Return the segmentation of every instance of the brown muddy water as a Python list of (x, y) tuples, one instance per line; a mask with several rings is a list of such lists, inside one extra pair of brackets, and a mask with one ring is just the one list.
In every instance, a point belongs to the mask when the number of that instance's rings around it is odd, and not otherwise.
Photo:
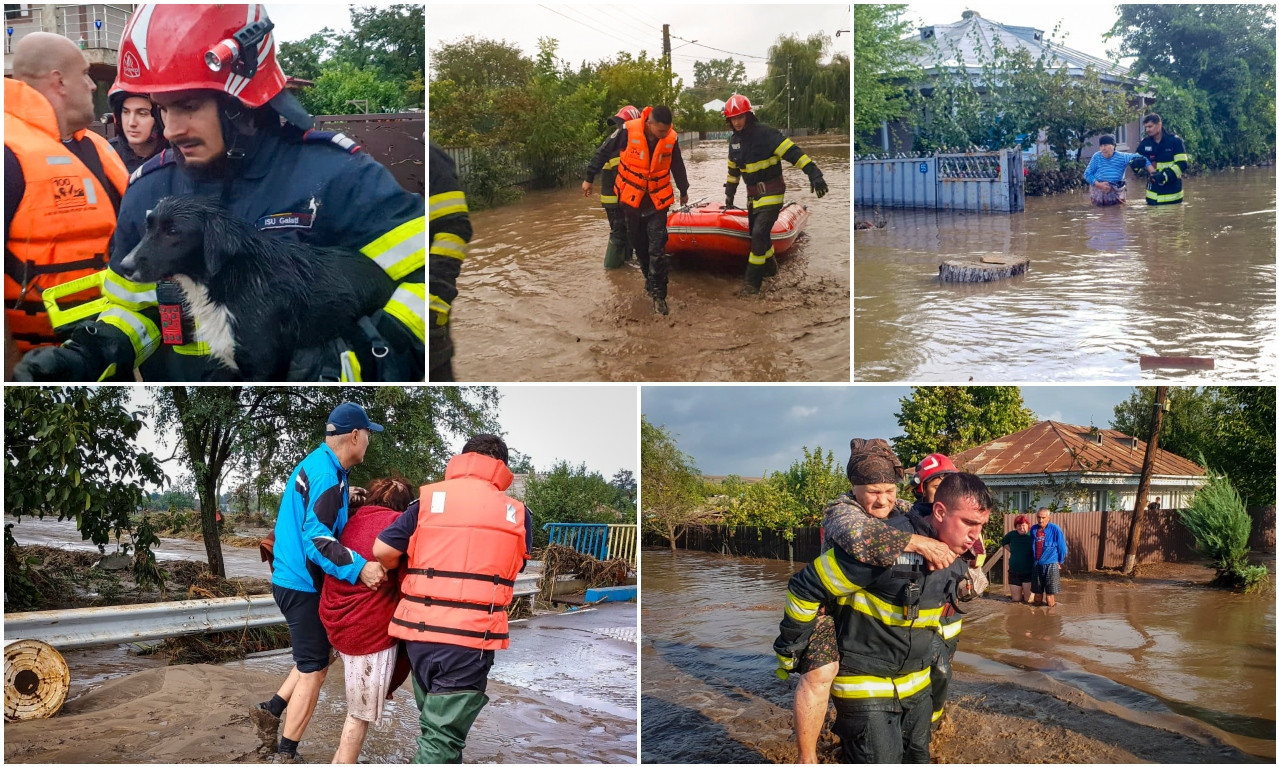
[[(745, 266), (728, 268), (673, 258), (668, 300), (670, 316), (655, 315), (637, 264), (607, 271), (602, 266), (609, 226), (595, 189), (588, 199), (577, 186), (528, 193), (516, 204), (471, 214), (474, 234), (462, 272), (453, 316), (454, 366), (458, 381), (849, 381), (850, 166), (848, 137), (798, 138), (799, 145), (817, 162), (830, 186), (830, 193), (820, 200), (811, 193), (805, 174), (786, 165), (787, 199), (807, 205), (812, 212), (805, 235), (780, 263), (780, 275), (767, 280), (760, 297), (739, 297)], [(727, 142), (710, 140), (683, 152), (690, 182), (689, 201), (722, 201), (727, 158)]]
[[(259, 742), (244, 712), (257, 700), (268, 698), (293, 664), (287, 650), (259, 655), (219, 666), (164, 666), (162, 661), (130, 654), (125, 646), (65, 652), (72, 678), (72, 688), (62, 713), (50, 720), (5, 724), (5, 757), (8, 762), (191, 762), (218, 763), (260, 760), (254, 752)], [(528, 763), (636, 763), (636, 605), (607, 604), (573, 613), (544, 613), (512, 625), (512, 648), (498, 653), (487, 690), (491, 699), (474, 726), (464, 754), (467, 762)], [(411, 687), (402, 687), (386, 705), (383, 721), (371, 727), (361, 755), (361, 763), (411, 763), (419, 724)], [(300, 751), (309, 761), (327, 761), (337, 747), (345, 715), (343, 672), (340, 660), (330, 670)]]
[[(995, 584), (987, 598), (971, 603), (962, 634), (946, 724), (932, 742), (935, 760), (952, 762), (1210, 762), (1275, 761), (1275, 606), (1273, 597), (1224, 594), (1207, 588), (1156, 582), (1119, 583), (1067, 577), (1055, 610), (1010, 604)], [(770, 560), (734, 558), (696, 552), (644, 549), (641, 761), (682, 763), (789, 762), (796, 756), (789, 712), (795, 683), (776, 680), (771, 646), (781, 618), (787, 580), (802, 565)]]
[[(1154, 208), (1141, 203), (1105, 208), (1092, 207), (1085, 192), (1028, 198), (1024, 214), (970, 214), (883, 210), (887, 227), (855, 232), (854, 374), (857, 381), (1089, 381), (1177, 378), (1187, 382), (1253, 381), (1273, 376), (1279, 354), (1276, 333), (1275, 169), (1271, 166), (1188, 178), (1184, 204)], [(985, 284), (939, 283), (938, 263), (951, 258), (977, 258), (987, 255), (1009, 255), (1030, 258), (1027, 275)], [(1140, 355), (1214, 357), (1215, 371), (1139, 370)], [(855, 210), (857, 221), (872, 218), (873, 210)]]

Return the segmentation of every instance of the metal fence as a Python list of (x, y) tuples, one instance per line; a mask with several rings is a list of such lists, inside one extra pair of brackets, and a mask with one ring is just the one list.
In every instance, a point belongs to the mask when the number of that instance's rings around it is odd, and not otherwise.
[(33, 32), (49, 32), (64, 36), (76, 43), (83, 49), (93, 49), (118, 50), (123, 32), (132, 13), (128, 7), (109, 5), (35, 5), (24, 7), (15, 5), (5, 7), (5, 51), (10, 54), (14, 46), (24, 37)]
[(327, 115), (315, 116), (316, 129), (342, 132), (362, 146), (364, 151), (386, 167), (405, 190), (424, 195), (426, 190), (425, 112), (411, 112), (388, 114)]
[(601, 560), (612, 558), (625, 558), (633, 569), (636, 565), (636, 524), (570, 523), (549, 523), (542, 526), (549, 534), (549, 543), (568, 547)]
[(621, 558), (627, 560), (631, 568), (635, 569), (637, 565), (637, 524), (609, 524), (607, 547), (607, 556), (615, 558)]
[[(750, 526), (702, 525), (687, 528), (677, 544), (678, 548), (715, 553), (731, 556), (753, 557), (785, 560), (810, 561), (821, 553), (821, 527), (801, 527), (789, 531), (792, 535), (788, 540), (786, 531)], [(643, 540), (646, 545), (668, 547), (669, 541), (662, 535), (646, 530)]]
[(856, 158), (854, 162), (854, 201), (855, 205), (903, 208), (919, 208), (951, 211), (1016, 212), (1024, 210), (1024, 178), (1021, 153), (1017, 150), (1004, 150), (996, 152), (939, 153), (931, 156), (884, 158)]

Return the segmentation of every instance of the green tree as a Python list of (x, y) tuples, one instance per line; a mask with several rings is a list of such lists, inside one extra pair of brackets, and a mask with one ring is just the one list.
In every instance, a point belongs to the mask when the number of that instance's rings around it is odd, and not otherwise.
[(1210, 559), (1217, 570), (1216, 584), (1225, 587), (1252, 590), (1264, 583), (1268, 570), (1263, 566), (1249, 566), (1248, 561), (1252, 521), (1239, 494), (1224, 475), (1212, 472), (1205, 486), (1197, 491), (1190, 508), (1178, 511), (1178, 515), (1194, 537), (1196, 549)]
[(356, 68), (374, 70), (382, 79), (402, 84), (409, 83), (425, 69), (425, 6), (421, 4), (400, 4), (385, 6), (350, 6), (351, 32), (337, 37), (332, 56), (339, 63), (347, 63)]
[(365, 109), (351, 101), (367, 101), (367, 113), (399, 112), (406, 107), (406, 92), (404, 83), (385, 80), (377, 70), (371, 68), (359, 69), (348, 63), (326, 67), (317, 78), (314, 86), (303, 90), (299, 99), (311, 114), (360, 114)]
[(185, 509), (195, 509), (197, 503), (195, 495), (188, 489), (178, 489), (174, 488), (161, 493), (154, 493), (145, 503), (145, 507), (152, 510)]
[(175, 429), (180, 454), (193, 477), (201, 503), (201, 527), (211, 571), (225, 575), (215, 518), (222, 481), (234, 467), (269, 472), (274, 486), (286, 479), (298, 462), (323, 441), (326, 417), (342, 400), (362, 404), (373, 421), (383, 424), (387, 430), (372, 439), (363, 463), (351, 470), (350, 483), (360, 486), (375, 478), (397, 475), (416, 485), (438, 480), (451, 453), (447, 443), (451, 436), (498, 430), (495, 413), (497, 394), (491, 387), (191, 387), (160, 388), (153, 408), (158, 430)]
[(286, 75), (314, 81), (320, 75), (323, 61), (331, 57), (334, 46), (334, 41), (337, 36), (330, 28), (326, 27), (319, 31), (300, 41), (288, 41), (280, 43), (277, 58)]
[(82, 537), (101, 548), (130, 528), (130, 516), (147, 503), (146, 485), (163, 485), (166, 476), (158, 460), (135, 442), (143, 425), (141, 414), (127, 409), (128, 389), (107, 387), (6, 387), (4, 391), (5, 511), (14, 518), (56, 516), (58, 520), (75, 519)]
[(743, 63), (730, 57), (694, 62), (694, 83), (691, 90), (702, 103), (717, 98), (725, 100), (733, 93), (738, 92), (747, 81), (745, 67)]
[[(1273, 5), (1201, 4), (1173, 5), (1119, 5), (1119, 18), (1105, 38), (1118, 40), (1118, 56), (1134, 56), (1133, 73), (1159, 76), (1165, 79), (1151, 81), (1158, 99), (1155, 106), (1171, 129), (1187, 138), (1194, 132), (1206, 139), (1198, 144), (1187, 140), (1189, 152), (1196, 161), (1212, 168), (1256, 162), (1273, 157), (1275, 145), (1275, 26)], [(1189, 94), (1196, 104), (1207, 105), (1206, 112), (1165, 108), (1165, 103), (1176, 104)]]
[(459, 89), (473, 89), (485, 91), (524, 87), (531, 79), (533, 74), (533, 61), (522, 53), (518, 47), (507, 42), (468, 36), (457, 41), (444, 44), (431, 52), (432, 81), (450, 81)]
[(883, 121), (893, 121), (903, 116), (909, 107), (909, 101), (902, 83), (917, 80), (921, 73), (911, 60), (920, 51), (920, 43), (907, 35), (911, 24), (904, 17), (906, 5), (897, 5), (854, 4), (853, 43), (854, 90), (855, 138), (858, 150), (865, 151), (877, 148), (870, 138), (880, 128)]
[(779, 127), (805, 127), (817, 130), (848, 130), (850, 126), (851, 104), (851, 66), (848, 56), (842, 53), (833, 54), (828, 62), (823, 63), (830, 45), (830, 37), (818, 34), (803, 40), (791, 36), (781, 35), (769, 49), (767, 73), (764, 79), (762, 103), (755, 105), (761, 120)]
[(1019, 388), (1014, 386), (967, 386), (939, 387), (912, 387), (911, 394), (900, 399), (901, 411), (894, 416), (905, 435), (892, 438), (895, 451), (904, 465), (913, 465), (929, 453), (938, 452), (951, 456), (993, 439), (1020, 431), (1035, 424), (1034, 413), (1025, 405)]
[(801, 509), (802, 516), (796, 526), (820, 525), (825, 507), (832, 500), (850, 488), (845, 470), (837, 464), (833, 451), (823, 451), (820, 447), (812, 451), (805, 446), (803, 450), (803, 459), (794, 461), (786, 472), (774, 473), (772, 481), (793, 498)]
[[(1276, 400), (1274, 387), (1176, 387), (1169, 390), (1169, 409), (1164, 418), (1160, 438), (1160, 448), (1184, 457), (1201, 456), (1209, 469), (1231, 475), (1233, 485), (1251, 505), (1263, 505), (1275, 502), (1274, 468), (1276, 457), (1275, 431), (1276, 415)], [(1115, 406), (1112, 428), (1144, 439), (1149, 432), (1153, 411), (1154, 387), (1139, 387), (1128, 399)]]
[(549, 473), (530, 475), (526, 483), (525, 502), (534, 515), (534, 546), (545, 546), (548, 534), (541, 527), (550, 522), (621, 524), (634, 524), (634, 506), (629, 503), (622, 507), (615, 506), (618, 499), (616, 489), (599, 473), (588, 470), (584, 463), (575, 466), (561, 460), (556, 462)]
[(701, 504), (699, 475), (690, 457), (680, 451), (672, 435), (663, 427), (655, 426), (641, 415), (641, 467), (640, 480), (641, 522), (644, 529), (658, 532), (668, 540), (673, 552), (677, 542), (689, 526), (703, 522), (709, 513)]

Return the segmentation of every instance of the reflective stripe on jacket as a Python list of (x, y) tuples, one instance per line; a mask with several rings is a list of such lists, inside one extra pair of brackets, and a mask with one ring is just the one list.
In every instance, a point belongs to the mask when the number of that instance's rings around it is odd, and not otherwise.
[[(5, 306), (8, 328), (22, 353), (37, 345), (55, 343), (57, 339), (43, 300), (44, 289), (92, 276), (106, 265), (109, 241), (115, 228), (117, 214), (108, 190), (101, 189), (98, 177), (62, 143), (53, 107), (39, 91), (22, 81), (4, 79), (4, 144), (21, 165), (25, 189), (7, 234), (5, 261)], [(61, 321), (65, 324), (95, 316), (102, 307), (98, 280), (86, 279), (80, 289), (62, 297)], [(121, 160), (105, 139), (84, 129), (74, 135), (77, 140), (89, 139), (117, 198), (125, 192), (128, 175)]]
[(503, 462), (478, 453), (463, 453), (449, 461), (444, 481), (422, 486), (418, 526), (410, 540), (401, 599), (388, 629), (391, 636), (413, 641), (453, 644), (485, 650), (507, 648), (510, 644), (505, 607), (511, 603), (514, 581), (528, 555), (525, 544), (525, 509), (522, 503), (503, 494), (514, 477)]
[(1167, 184), (1156, 184), (1152, 179), (1147, 182), (1146, 199), (1149, 204), (1165, 204), (1181, 202), (1184, 197), (1182, 185), (1182, 176), (1188, 168), (1188, 156), (1183, 140), (1165, 129), (1161, 141), (1155, 142), (1152, 137), (1146, 136), (1137, 147), (1138, 153), (1155, 165), (1155, 172), (1167, 169), (1172, 174)]
[(659, 211), (669, 208), (675, 199), (671, 179), (671, 160), (678, 142), (678, 135), (672, 128), (659, 140), (650, 155), (645, 127), (653, 107), (646, 107), (639, 119), (628, 121), (625, 125), (627, 143), (621, 154), (615, 186), (620, 204), (639, 209), (646, 194), (651, 198), (655, 209)]

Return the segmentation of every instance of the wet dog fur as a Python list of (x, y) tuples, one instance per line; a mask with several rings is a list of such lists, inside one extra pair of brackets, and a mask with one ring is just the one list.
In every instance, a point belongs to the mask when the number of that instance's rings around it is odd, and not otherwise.
[(354, 249), (317, 247), (263, 234), (210, 199), (192, 196), (163, 198), (147, 216), (146, 234), (136, 247), (119, 263), (118, 270), (128, 280), (147, 283), (171, 278), (185, 293), (186, 310), (190, 311), (210, 348), (211, 355), (238, 379), (259, 381), (284, 381), (295, 350), (321, 345), (338, 337), (358, 338), (357, 320), (382, 308), (395, 290), (394, 281), (373, 261)]

